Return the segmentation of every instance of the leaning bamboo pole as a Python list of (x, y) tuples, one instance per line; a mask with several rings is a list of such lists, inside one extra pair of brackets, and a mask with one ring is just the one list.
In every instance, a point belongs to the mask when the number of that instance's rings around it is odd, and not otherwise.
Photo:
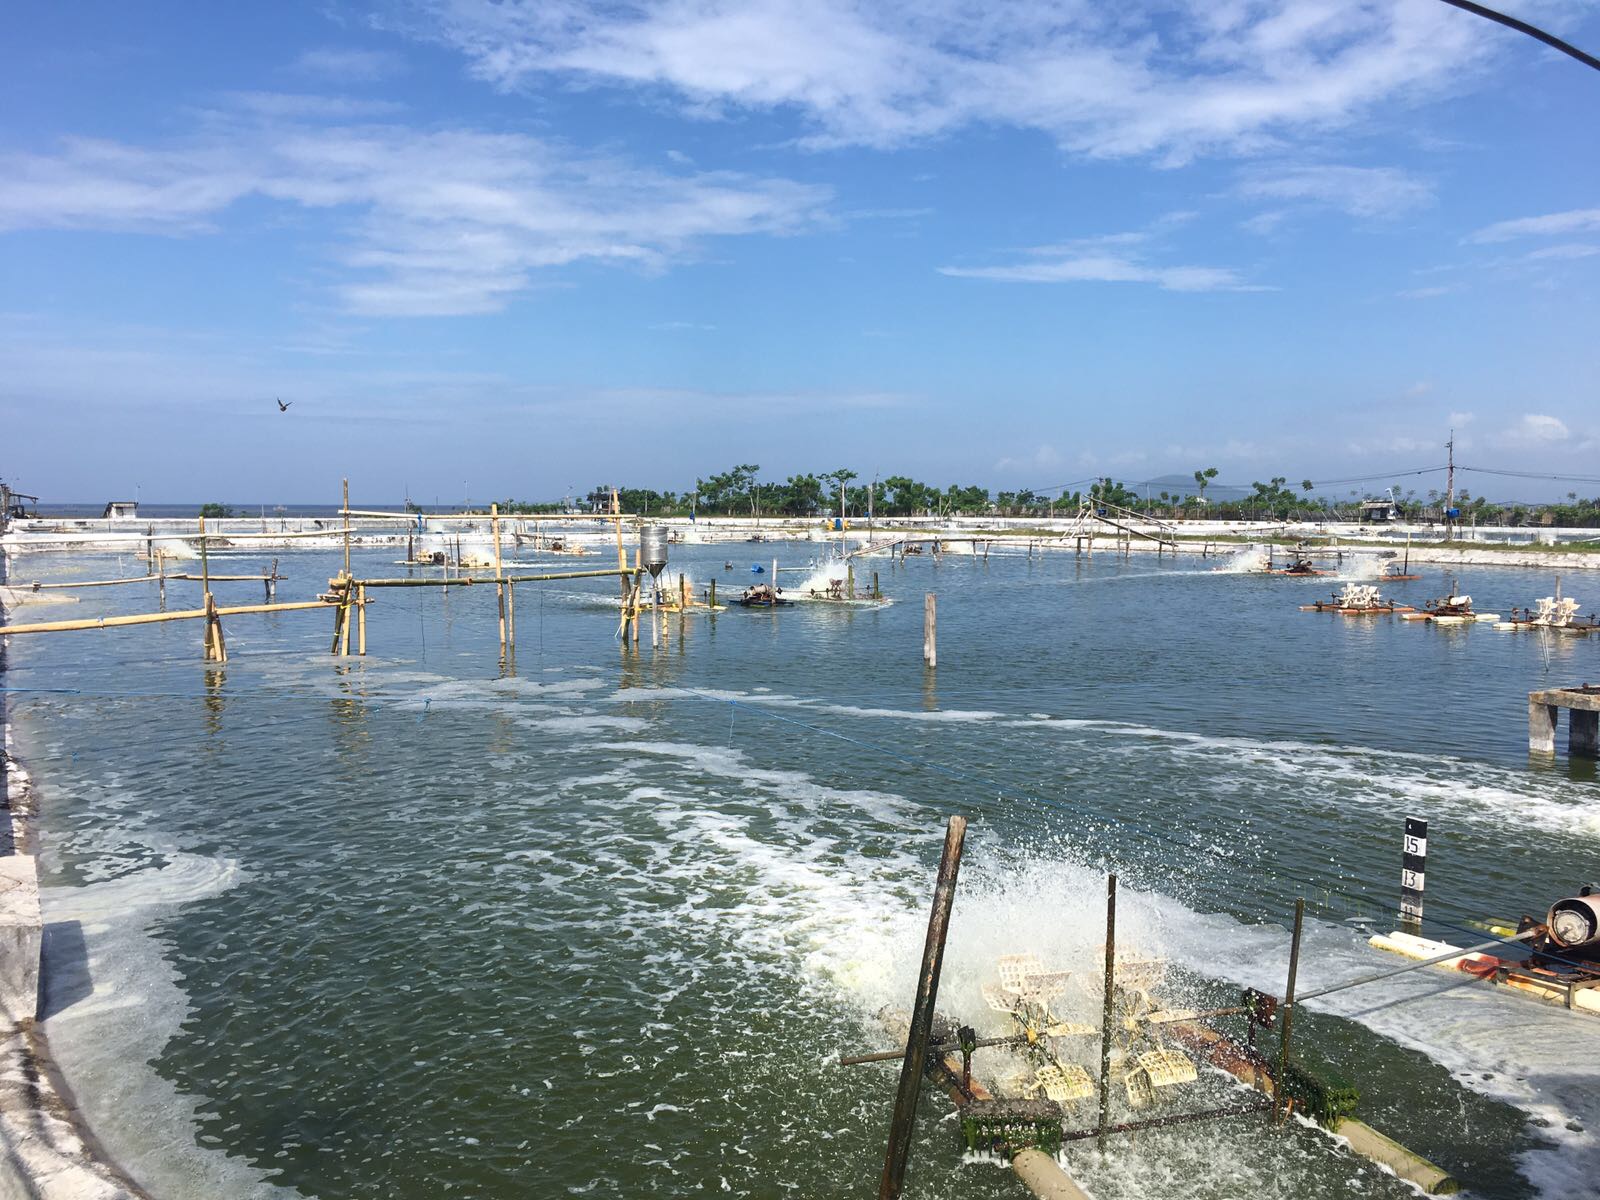
[[(151, 575), (118, 579), (87, 581), (70, 581), (47, 583), (35, 581), (25, 585), (16, 585), (20, 591), (24, 589), (31, 591), (89, 588), (151, 582), (155, 577)], [(274, 575), (199, 575), (183, 573), (179, 574), (166, 574), (165, 578), (172, 580), (183, 580), (221, 582), (253, 581), (260, 582), (271, 582), (285, 577)]]
[(513, 576), (505, 576), (499, 580), (492, 577), (459, 576), (446, 579), (381, 578), (354, 580), (357, 585), (365, 587), (403, 587), (466, 586), (502, 582), (510, 584), (589, 578), (603, 578), (617, 576), (629, 577), (635, 573), (635, 569), (625, 565), (619, 568), (611, 568)]
[[(148, 613), (0, 626), (0, 637), (26, 634), (101, 629), (205, 618), (212, 614), (203, 608), (159, 613)], [(336, 603), (322, 600), (230, 606), (214, 606), (212, 611), (217, 617), (244, 614), (336, 608)]]

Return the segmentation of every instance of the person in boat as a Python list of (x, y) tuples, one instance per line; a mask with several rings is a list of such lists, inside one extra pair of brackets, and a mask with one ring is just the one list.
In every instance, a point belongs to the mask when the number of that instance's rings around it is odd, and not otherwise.
[(781, 590), (766, 583), (758, 583), (747, 589), (744, 594), (744, 602), (752, 604), (773, 604)]

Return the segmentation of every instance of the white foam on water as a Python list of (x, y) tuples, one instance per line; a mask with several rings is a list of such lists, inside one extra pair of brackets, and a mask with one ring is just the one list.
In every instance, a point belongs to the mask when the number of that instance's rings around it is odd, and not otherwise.
[[(662, 874), (680, 880), (690, 893), (684, 907), (661, 916), (681, 929), (700, 923), (732, 939), (740, 956), (760, 961), (786, 958), (856, 1008), (866, 1045), (882, 1039), (875, 1015), (883, 1006), (904, 1007), (912, 993), (922, 944), (931, 867), (904, 850), (863, 862), (818, 830), (814, 813), (824, 805), (861, 806), (903, 823), (914, 808), (900, 796), (826, 789), (803, 772), (755, 769), (739, 752), (679, 743), (627, 743), (625, 749), (678, 765), (691, 776), (735, 779), (760, 796), (782, 798), (757, 817), (697, 805), (667, 777), (654, 791), (665, 840), (688, 855)], [(1518, 1166), (1542, 1194), (1565, 1199), (1583, 1192), (1600, 1168), (1594, 1129), (1600, 1129), (1600, 1023), (1496, 992), (1487, 984), (1438, 972), (1420, 971), (1316, 1001), (1311, 1006), (1351, 1019), (1444, 1065), (1463, 1086), (1521, 1109), (1546, 1126), (1552, 1146), (1524, 1153)], [(1079, 985), (1063, 1004), (1074, 1019), (1096, 1021), (1104, 920), (1104, 876), (1061, 847), (1031, 854), (996, 845), (974, 823), (959, 886), (941, 985), (941, 1008), (993, 1034), (1005, 1023), (981, 1001), (980, 984), (995, 979), (995, 961), (1001, 954), (1033, 952), (1049, 966), (1072, 970)], [(1222, 915), (1201, 913), (1165, 896), (1125, 888), (1118, 900), (1119, 947), (1170, 961), (1198, 976), (1280, 992), (1289, 936), (1277, 925), (1246, 925)], [(1396, 964), (1347, 928), (1312, 922), (1306, 936), (1299, 987), (1304, 993)], [(1216, 1176), (1215, 1139), (1253, 1136), (1226, 1130), (1157, 1151), (1118, 1150), (1120, 1170), (1161, 1193), (1188, 1169)], [(1270, 1170), (1330, 1170), (1305, 1164), (1321, 1152), (1300, 1144)], [(709, 893), (736, 885), (738, 899), (701, 907)], [(1341, 1159), (1334, 1170), (1362, 1170), (1355, 1159)], [(779, 834), (757, 829), (775, 817)], [(1145, 1194), (1119, 1185), (1117, 1194)]]
[(198, 560), (199, 556), (197, 549), (188, 542), (180, 538), (155, 538), (151, 546), (152, 549), (159, 552), (164, 558), (175, 560), (189, 561)]
[[(1542, 1195), (1563, 1200), (1590, 1193), (1600, 1170), (1600, 1021), (1529, 1001), (1462, 975), (1425, 969), (1309, 1002), (1308, 1006), (1355, 1021), (1440, 1063), (1463, 1087), (1523, 1110), (1541, 1126), (1551, 1145), (1522, 1153), (1517, 1166)], [(1104, 924), (1104, 875), (1059, 857), (1011, 857), (969, 838), (941, 981), (940, 1007), (989, 1033), (1000, 1033), (1005, 1020), (986, 1010), (978, 985), (996, 979), (995, 960), (1002, 954), (1035, 952), (1047, 966), (1073, 970), (1076, 987), (1061, 1004), (1071, 1018), (1096, 1023)], [(1277, 925), (1248, 926), (1222, 915), (1200, 913), (1166, 897), (1123, 888), (1118, 901), (1118, 947), (1169, 960), (1198, 975), (1281, 993), (1289, 946), (1288, 932)], [(919, 968), (926, 896), (896, 910), (902, 892), (874, 884), (848, 900), (862, 910), (850, 921), (832, 917), (829, 939), (806, 956), (806, 965), (848, 991), (859, 1005), (868, 1037), (876, 1024), (869, 1016), (885, 1005), (906, 1007)], [(1346, 928), (1311, 922), (1302, 947), (1299, 989), (1306, 993), (1401, 964)], [(812, 892), (825, 896), (829, 885), (816, 883)]]
[(1259, 544), (1249, 544), (1225, 556), (1212, 570), (1218, 573), (1231, 574), (1255, 573), (1264, 570), (1267, 564), (1267, 553)]
[(1337, 578), (1344, 581), (1370, 581), (1380, 579), (1385, 561), (1375, 554), (1354, 554), (1342, 560), (1336, 573)]
[[(89, 1124), (112, 1158), (162, 1200), (209, 1200), (223, 1196), (248, 1200), (291, 1200), (299, 1194), (270, 1182), (274, 1173), (197, 1142), (198, 1119), (206, 1100), (183, 1093), (150, 1065), (180, 1029), (190, 1010), (175, 968), (168, 962), (151, 927), (174, 907), (222, 894), (240, 877), (235, 861), (185, 853), (155, 837), (140, 839), (166, 863), (82, 887), (42, 887), (41, 905), (46, 923), (79, 922), (87, 949), (87, 970), (93, 991), (52, 1014), (44, 1023), (53, 1056), (68, 1081)], [(77, 971), (77, 964), (57, 963), (57, 988)]]
[[(909, 721), (971, 723), (1002, 719), (1006, 714), (997, 711), (941, 708), (930, 710), (879, 708), (840, 704), (757, 689), (748, 692), (739, 690), (630, 687), (616, 691), (610, 699), (618, 702), (679, 701), (713, 701), (760, 707), (799, 709), (808, 712)], [(828, 731), (842, 733), (846, 731), (830, 727)]]
[(1216, 778), (1253, 779), (1281, 790), (1336, 797), (1338, 801), (1391, 812), (1401, 802), (1417, 810), (1497, 828), (1501, 837), (1515, 839), (1518, 826), (1600, 840), (1600, 808), (1589, 802), (1585, 793), (1565, 780), (1453, 757), (1354, 746), (1210, 735), (1098, 719), (1065, 719), (1035, 715), (1013, 723), (1019, 727), (1096, 734), (1108, 738), (1158, 742), (1174, 757), (1200, 759), (1217, 765)]

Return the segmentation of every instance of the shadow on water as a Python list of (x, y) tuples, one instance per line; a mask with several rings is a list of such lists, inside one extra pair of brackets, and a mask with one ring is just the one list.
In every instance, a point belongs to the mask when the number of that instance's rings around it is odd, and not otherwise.
[(92, 994), (94, 989), (85, 937), (81, 923), (75, 920), (46, 923), (42, 930), (40, 975), (41, 983), (36, 1018), (41, 1021), (54, 1017)]

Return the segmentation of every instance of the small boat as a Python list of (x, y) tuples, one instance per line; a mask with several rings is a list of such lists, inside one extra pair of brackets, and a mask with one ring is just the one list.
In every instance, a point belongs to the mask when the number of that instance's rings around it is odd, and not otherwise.
[(1499, 614), (1474, 612), (1470, 595), (1457, 594), (1452, 586), (1452, 593), (1446, 597), (1428, 601), (1423, 610), (1403, 615), (1401, 619), (1412, 621), (1428, 621), (1442, 625), (1468, 624), (1479, 622), (1494, 622), (1499, 620)]
[(734, 602), (740, 606), (748, 608), (765, 607), (770, 608), (791, 606), (793, 602), (781, 596), (782, 589), (762, 582), (746, 589)]
[(1400, 581), (1414, 581), (1422, 579), (1420, 575), (1408, 573), (1408, 569), (1400, 564), (1390, 562), (1385, 565), (1378, 578), (1383, 582)]
[(1578, 616), (1579, 602), (1573, 598), (1562, 598), (1558, 595), (1539, 599), (1536, 608), (1525, 609), (1513, 607), (1508, 621), (1496, 621), (1495, 628), (1502, 630), (1534, 630), (1549, 629), (1572, 634), (1586, 634), (1600, 630), (1600, 621), (1593, 612), (1586, 618)]
[(1381, 597), (1378, 586), (1348, 583), (1342, 591), (1335, 593), (1332, 599), (1300, 606), (1301, 611), (1331, 612), (1343, 615), (1377, 615), (1415, 612), (1414, 608)]

